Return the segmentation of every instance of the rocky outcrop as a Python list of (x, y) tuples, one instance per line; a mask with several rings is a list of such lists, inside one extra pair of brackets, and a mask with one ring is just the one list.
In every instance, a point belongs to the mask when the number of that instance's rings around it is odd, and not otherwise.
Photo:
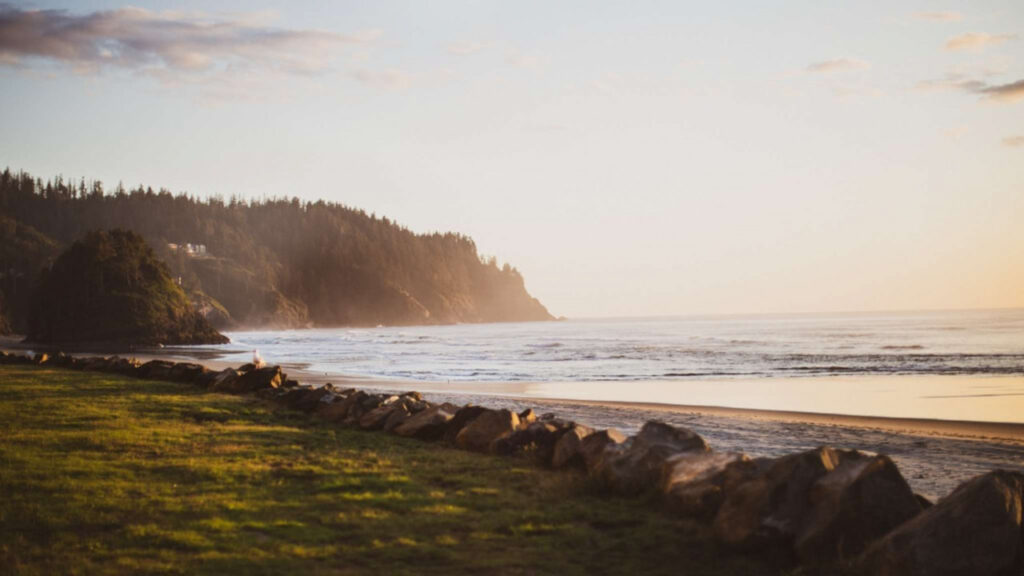
[(620, 444), (608, 446), (593, 472), (607, 488), (621, 494), (637, 494), (658, 488), (661, 483), (662, 471), (667, 460), (680, 452), (707, 452), (709, 447), (703, 438), (688, 429), (675, 427), (659, 421), (648, 421), (637, 435)]
[(625, 442), (628, 438), (620, 432), (612, 429), (595, 432), (586, 436), (581, 442), (578, 450), (582, 458), (584, 467), (589, 471), (596, 470), (607, 451)]
[(455, 439), (456, 446), (463, 449), (479, 452), (486, 452), (491, 450), (491, 445), (497, 440), (513, 433), (519, 426), (519, 415), (505, 408), (500, 410), (486, 410), (471, 421), (458, 433)]
[(441, 439), (459, 408), (451, 404), (446, 403), (427, 408), (407, 418), (392, 430), (396, 435), (424, 440), (436, 440)]
[(667, 505), (678, 514), (703, 520), (709, 520), (714, 517), (725, 498), (727, 492), (750, 477), (757, 467), (746, 454), (697, 451), (689, 451), (677, 454), (667, 459), (663, 468), (662, 489), (665, 495)]
[(286, 377), (282, 372), (280, 366), (269, 366), (255, 369), (245, 372), (236, 379), (229, 390), (226, 391), (237, 393), (246, 393), (268, 388), (279, 388), (286, 379)]
[(444, 440), (449, 443), (454, 444), (458, 435), (465, 426), (484, 413), (488, 411), (486, 407), (471, 405), (466, 405), (458, 410), (450, 422), (444, 434)]
[(845, 459), (838, 467), (821, 478), (811, 487), (808, 495), (811, 511), (800, 527), (795, 542), (795, 549), (802, 563), (810, 565), (830, 563), (836, 560), (849, 560), (862, 552), (868, 544), (920, 513), (922, 508), (906, 481), (888, 456)]
[(574, 424), (560, 438), (555, 445), (551, 465), (555, 468), (561, 468), (569, 466), (577, 466), (582, 468), (584, 464), (583, 456), (580, 449), (584, 438), (595, 432), (592, 428), (585, 426)]
[(855, 574), (882, 576), (962, 576), (977, 575), (1000, 576), (1019, 576), (1024, 573), (1024, 528), (1021, 523), (1024, 506), (1024, 474), (1002, 471), (994, 471), (968, 481), (933, 506), (897, 528), (868, 548), (854, 568)]
[(724, 543), (735, 546), (749, 548), (761, 546), (790, 546), (811, 508), (809, 493), (812, 486), (844, 461), (866, 458), (863, 454), (853, 451), (841, 451), (826, 447), (775, 459), (755, 461), (758, 469), (748, 480), (729, 490), (714, 520), (715, 535)]

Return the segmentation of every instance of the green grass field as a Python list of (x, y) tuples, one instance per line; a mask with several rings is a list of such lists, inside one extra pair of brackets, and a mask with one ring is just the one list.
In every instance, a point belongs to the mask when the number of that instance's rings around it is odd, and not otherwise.
[(656, 500), (605, 498), (594, 492), (582, 475), (542, 470), (523, 460), (483, 456), (384, 434), (340, 429), (302, 414), (273, 409), (254, 399), (207, 393), (185, 385), (28, 366), (4, 366), (0, 376), (0, 574), (597, 574), (772, 574), (762, 560), (717, 550), (702, 527), (659, 511)]

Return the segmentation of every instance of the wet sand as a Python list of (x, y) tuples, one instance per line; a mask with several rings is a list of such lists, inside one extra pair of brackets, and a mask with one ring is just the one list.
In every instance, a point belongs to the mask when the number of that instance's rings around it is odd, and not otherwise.
[[(302, 363), (281, 363), (287, 374), (305, 384), (366, 388), (394, 391), (419, 390), (434, 402), (473, 403), (496, 407), (506, 407), (519, 411), (529, 407), (540, 413), (550, 412), (598, 428), (616, 428), (628, 434), (636, 431), (646, 420), (655, 419), (690, 428), (704, 436), (715, 450), (744, 452), (755, 457), (772, 457), (825, 445), (885, 454), (892, 457), (915, 490), (933, 500), (944, 496), (967, 478), (999, 468), (1024, 472), (1024, 424), (923, 418), (908, 418), (793, 411), (609, 400), (586, 400), (551, 397), (559, 388), (541, 383), (464, 383), (400, 382), (315, 373)], [(143, 349), (126, 355), (145, 361), (153, 358), (199, 362), (214, 370), (236, 365), (205, 349)], [(0, 349), (23, 351), (32, 349), (3, 338)]]

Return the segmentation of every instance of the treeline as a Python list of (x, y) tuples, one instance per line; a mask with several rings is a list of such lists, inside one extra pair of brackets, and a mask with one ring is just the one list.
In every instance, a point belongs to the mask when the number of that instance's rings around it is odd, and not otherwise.
[(23, 316), (34, 278), (50, 264), (58, 252), (90, 231), (119, 228), (135, 231), (145, 239), (190, 294), (194, 304), (219, 326), (281, 327), (551, 320), (546, 308), (526, 292), (522, 277), (514, 268), (481, 259), (471, 238), (456, 234), (415, 234), (391, 221), (337, 203), (301, 201), (295, 198), (248, 201), (213, 197), (207, 200), (145, 187), (105, 191), (101, 183), (72, 182), (58, 178), (47, 182), (7, 169), (0, 176), (0, 291), (3, 297), (0, 310), (6, 310), (15, 330), (24, 326)]

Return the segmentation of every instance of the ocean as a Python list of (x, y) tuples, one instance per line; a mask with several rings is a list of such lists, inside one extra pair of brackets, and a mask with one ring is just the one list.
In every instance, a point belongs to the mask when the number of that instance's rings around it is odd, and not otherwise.
[(230, 332), (231, 344), (215, 347), (229, 360), (248, 361), (255, 350), (268, 361), (302, 366), (312, 372), (407, 384), (418, 389), (445, 389), (543, 397), (707, 405), (784, 410), (829, 411), (852, 414), (1010, 421), (1024, 421), (1024, 310), (973, 311), (589, 319), (554, 322)]

